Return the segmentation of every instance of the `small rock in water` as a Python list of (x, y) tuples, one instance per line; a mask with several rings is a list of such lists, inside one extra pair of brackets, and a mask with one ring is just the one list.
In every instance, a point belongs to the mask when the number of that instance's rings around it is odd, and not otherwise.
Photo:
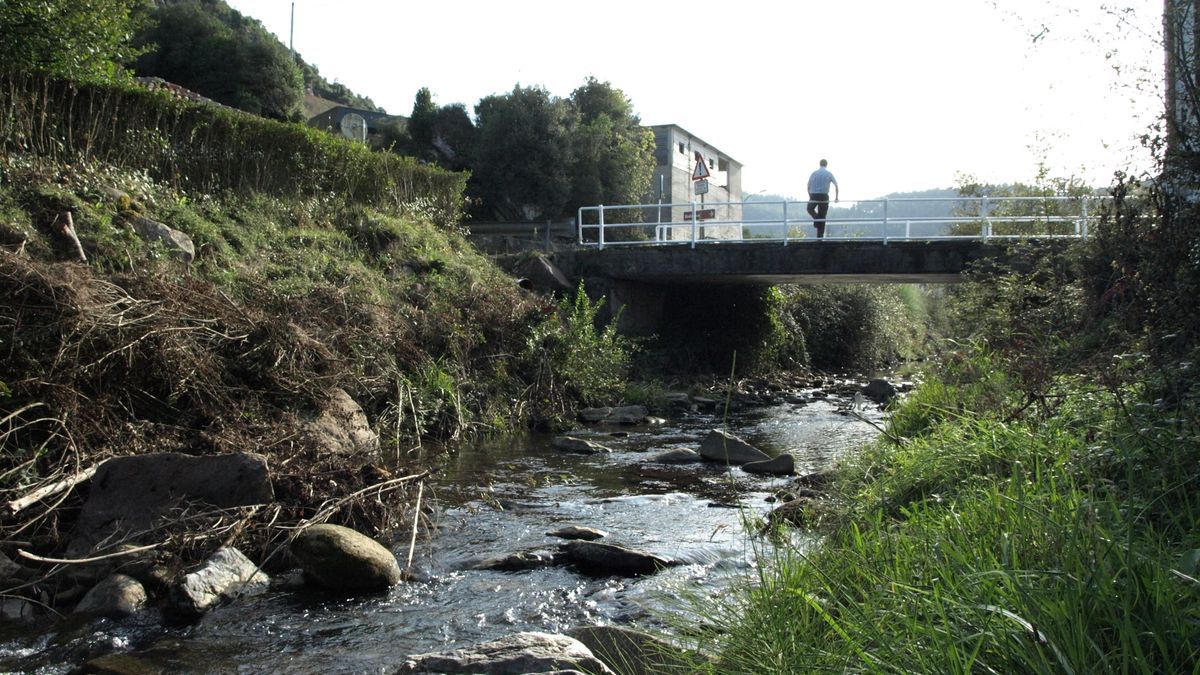
[(705, 459), (732, 465), (740, 465), (750, 462), (769, 460), (769, 456), (738, 437), (718, 429), (713, 429), (702, 442), (699, 454)]
[(580, 454), (587, 454), (610, 453), (611, 449), (601, 444), (571, 436), (560, 436), (552, 439), (552, 447), (565, 452)]
[(577, 526), (567, 526), (545, 533), (549, 536), (557, 537), (565, 539), (590, 541), (606, 537), (608, 533), (602, 530), (587, 527)]
[(598, 422), (607, 419), (613, 412), (612, 407), (597, 407), (595, 408), (585, 408), (579, 412), (579, 419), (585, 422)]
[(642, 632), (617, 626), (587, 626), (569, 630), (568, 634), (582, 642), (597, 657), (622, 675), (652, 675), (658, 673), (677, 673), (704, 672), (697, 666), (704, 661), (700, 655), (687, 652), (665, 641)]
[(647, 552), (604, 543), (576, 540), (567, 542), (563, 547), (569, 561), (586, 574), (600, 576), (634, 576), (653, 573), (672, 564), (669, 560)]
[(270, 584), (269, 577), (236, 548), (228, 547), (218, 550), (197, 570), (185, 576), (182, 583), (172, 591), (173, 608), (190, 616), (198, 616), (221, 603), (237, 597), (253, 594), (266, 590)]
[(786, 453), (772, 459), (745, 463), (741, 468), (748, 473), (775, 475), (794, 475), (795, 471), (795, 463), (792, 455)]
[(518, 552), (482, 561), (471, 566), (471, 569), (513, 572), (544, 568), (560, 564), (566, 559), (562, 551), (534, 550)]
[(400, 675), (422, 673), (471, 673), (487, 675), (578, 672), (599, 675), (615, 675), (612, 671), (578, 640), (567, 636), (537, 632), (526, 632), (512, 635), (488, 642), (446, 652), (411, 655), (397, 671)]
[(147, 598), (147, 594), (143, 586), (134, 578), (121, 574), (113, 574), (102, 581), (90, 590), (75, 608), (74, 613), (79, 614), (119, 618), (133, 615), (145, 605)]
[(290, 550), (308, 576), (325, 588), (338, 591), (364, 591), (383, 590), (400, 582), (403, 576), (397, 561), (391, 551), (373, 539), (350, 528), (328, 524), (319, 524), (307, 527), (292, 543)]
[(665, 395), (665, 401), (669, 407), (687, 409), (691, 404), (691, 399), (687, 393), (675, 392), (677, 393), (669, 393)]
[(703, 461), (703, 457), (698, 453), (691, 450), (683, 449), (678, 449), (658, 454), (648, 461), (652, 463), (669, 464), (683, 464), (698, 463)]

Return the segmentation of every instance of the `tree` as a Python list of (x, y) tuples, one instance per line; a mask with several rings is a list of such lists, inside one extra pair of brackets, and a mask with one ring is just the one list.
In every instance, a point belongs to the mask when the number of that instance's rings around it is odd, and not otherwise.
[(574, 112), (566, 102), (550, 95), (544, 88), (517, 85), (510, 94), (486, 96), (476, 106), (477, 128), (477, 148), (472, 164), (473, 173), (469, 185), (470, 192), (480, 200), (479, 215), (510, 221), (536, 221), (559, 218), (566, 214), (572, 191), (569, 169), (572, 155), (569, 134), (574, 127)]
[(578, 125), (573, 135), (572, 180), (572, 207), (599, 204), (624, 204), (639, 203), (649, 190), (655, 162), (653, 132), (642, 127), (630, 101), (622, 91), (605, 82), (589, 77), (582, 86), (572, 92), (570, 103), (577, 115)]
[(278, 119), (297, 118), (303, 92), (302, 76), (289, 51), (256, 20), (243, 16), (220, 0), (180, 0), (161, 4), (150, 16), (155, 22), (154, 27), (137, 35), (137, 44), (154, 48), (136, 61), (136, 69), (140, 74), (160, 77), (222, 103), (248, 112)]
[[(960, 197), (973, 198), (955, 209), (955, 215), (976, 217), (983, 215), (982, 197), (988, 197), (987, 213), (992, 222), (992, 233), (1003, 235), (1072, 234), (1075, 227), (1074, 221), (1082, 212), (1081, 200), (1096, 195), (1096, 190), (1075, 177), (1053, 177), (1044, 163), (1040, 163), (1033, 184), (1018, 183), (999, 185), (981, 183), (971, 176), (964, 175), (959, 177), (958, 193)], [(981, 231), (978, 223), (952, 225), (951, 234), (978, 235)], [(1051, 198), (1071, 197), (1071, 202)]]
[(4, 0), (0, 5), (0, 64), (9, 68), (42, 71), (73, 79), (113, 79), (124, 74), (123, 66), (139, 54), (139, 49), (130, 43), (130, 35), (143, 19), (142, 0)]
[(415, 96), (413, 108), (408, 121), (407, 129), (414, 156), (427, 159), (430, 157), (421, 157), (432, 153), (435, 133), (434, 129), (437, 111), (432, 94), (428, 87), (422, 87)]
[[(472, 170), (471, 193), (481, 201), (480, 215), (507, 220), (539, 220), (571, 217), (581, 205), (635, 203), (647, 194), (652, 178), (654, 163), (653, 133), (642, 127), (629, 99), (610, 84), (590, 77), (565, 100), (553, 97), (540, 87), (523, 88), (519, 85), (509, 94), (484, 98), (476, 107), (477, 125), (470, 164)], [(439, 117), (444, 139), (451, 128), (466, 134), (465, 110), (452, 113), (443, 108)]]
[(394, 129), (385, 139), (385, 147), (391, 146), (395, 151), (435, 163), (444, 168), (457, 171), (465, 170), (470, 167), (470, 157), (474, 149), (475, 127), (463, 104), (453, 104), (440, 107), (435, 105), (432, 94), (427, 87), (422, 87), (415, 96), (413, 108), (409, 118), (403, 125), (403, 129)]

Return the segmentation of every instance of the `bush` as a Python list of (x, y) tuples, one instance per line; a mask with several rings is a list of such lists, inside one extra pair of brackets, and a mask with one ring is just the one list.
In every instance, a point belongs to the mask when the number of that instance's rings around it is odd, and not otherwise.
[(605, 327), (597, 326), (597, 314), (605, 300), (593, 302), (589, 299), (581, 282), (575, 293), (560, 302), (557, 315), (548, 318), (534, 331), (529, 344), (530, 355), (548, 380), (540, 389), (569, 400), (552, 402), (561, 411), (569, 407), (572, 400), (587, 406), (610, 404), (618, 401), (624, 388), (635, 344), (616, 332), (616, 317)]
[(192, 195), (230, 191), (376, 208), (430, 218), (443, 226), (459, 222), (466, 176), (419, 163), (414, 159), (377, 151), (302, 125), (271, 121), (229, 109), (186, 101), (135, 87), (75, 83), (31, 74), (0, 71), (0, 148), (41, 156), (56, 162), (101, 161), (129, 170), (143, 171), (156, 181)]

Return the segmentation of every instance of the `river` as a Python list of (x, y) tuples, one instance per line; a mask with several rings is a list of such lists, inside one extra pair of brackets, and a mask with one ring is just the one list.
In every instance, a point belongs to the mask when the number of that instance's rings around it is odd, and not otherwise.
[[(728, 415), (687, 412), (659, 426), (587, 426), (571, 433), (612, 448), (608, 454), (574, 455), (552, 449), (549, 435), (525, 435), (485, 440), (451, 454), (432, 486), (432, 530), (420, 538), (415, 554), (417, 580), (400, 584), (384, 596), (343, 598), (311, 590), (278, 590), (221, 607), (189, 627), (163, 627), (154, 612), (125, 620), (58, 625), (35, 635), (11, 625), (0, 629), (0, 670), (61, 673), (97, 654), (128, 650), (153, 672), (382, 672), (391, 670), (412, 653), (443, 650), (526, 630), (561, 632), (580, 625), (613, 624), (662, 630), (665, 617), (695, 611), (708, 597), (725, 593), (752, 576), (761, 540), (748, 533), (747, 523), (770, 512), (774, 495), (791, 484), (792, 479), (760, 476), (712, 465), (669, 466), (647, 462), (654, 454), (675, 449), (695, 449), (712, 428), (724, 428), (771, 454), (792, 452), (800, 475), (826, 470), (838, 456), (873, 439), (876, 428), (844, 412), (852, 401), (833, 395), (806, 403), (745, 407)], [(607, 540), (685, 563), (642, 578), (586, 577), (566, 566), (519, 572), (479, 571), (470, 566), (486, 558), (557, 544), (546, 532), (569, 524), (607, 530)], [(859, 414), (878, 423), (883, 415), (873, 405)], [(402, 562), (407, 555), (406, 544), (396, 550)]]

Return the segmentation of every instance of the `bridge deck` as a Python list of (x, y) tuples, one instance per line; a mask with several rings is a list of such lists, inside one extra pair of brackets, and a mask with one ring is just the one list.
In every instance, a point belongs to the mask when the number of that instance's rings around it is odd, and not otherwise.
[[(595, 277), (650, 283), (689, 284), (954, 283), (962, 280), (961, 274), (971, 265), (982, 261), (1011, 262), (1016, 241), (985, 241), (967, 239), (893, 242), (844, 240), (805, 241), (786, 246), (755, 243), (724, 243), (718, 246), (660, 246), (617, 248), (579, 248), (555, 253), (555, 263), (571, 279)], [(1062, 239), (1031, 240), (1044, 250), (1062, 250), (1073, 240)]]

